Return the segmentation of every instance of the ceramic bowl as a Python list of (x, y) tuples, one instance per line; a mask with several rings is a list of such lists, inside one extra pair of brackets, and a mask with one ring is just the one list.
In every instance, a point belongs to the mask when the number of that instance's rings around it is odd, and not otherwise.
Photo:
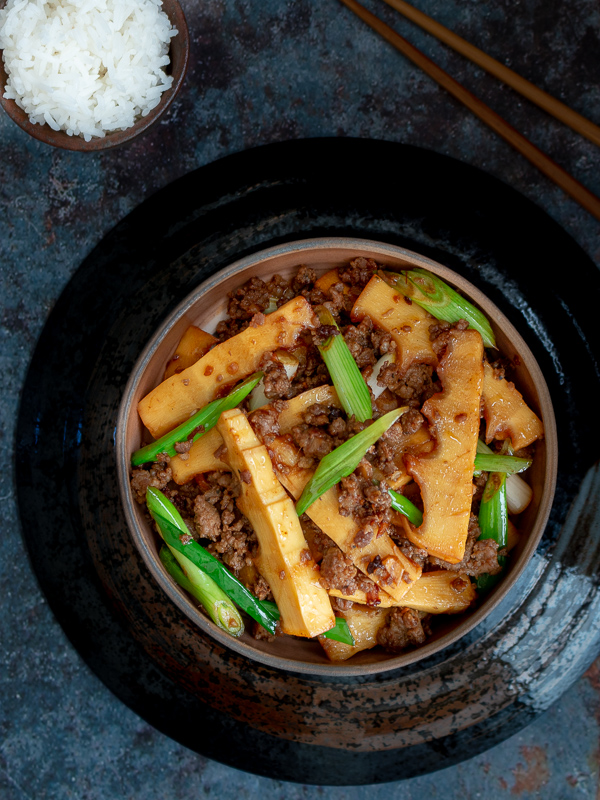
[[(172, 87), (163, 93), (158, 105), (128, 129), (108, 134), (103, 138), (94, 137), (88, 143), (81, 136), (70, 136), (62, 130), (56, 131), (46, 124), (34, 124), (30, 122), (29, 117), (17, 104), (13, 99), (4, 99), (4, 88), (8, 79), (0, 49), (0, 103), (10, 118), (32, 137), (55, 147), (76, 151), (99, 151), (119, 146), (131, 141), (146, 131), (161, 118), (180, 90), (187, 70), (190, 46), (188, 28), (183, 10), (178, 0), (163, 0), (163, 9), (169, 18), (172, 26), (178, 30), (178, 34), (171, 40), (170, 51), (170, 63), (167, 67), (167, 73), (173, 77)], [(5, 6), (7, 0), (0, 0), (0, 8)]]
[[(456, 641), (484, 619), (514, 585), (534, 552), (543, 533), (551, 507), (556, 479), (557, 457), (555, 420), (548, 390), (538, 364), (524, 341), (509, 321), (483, 293), (455, 272), (414, 252), (390, 245), (358, 239), (335, 238), (304, 240), (264, 250), (237, 261), (205, 281), (170, 314), (148, 344), (138, 360), (126, 388), (118, 416), (116, 443), (120, 487), (126, 519), (136, 546), (150, 571), (165, 593), (165, 602), (174, 602), (198, 627), (199, 631), (215, 638), (222, 644), (253, 659), (277, 668), (324, 675), (366, 675), (397, 668), (427, 657)], [(397, 655), (386, 654), (381, 648), (363, 652), (340, 664), (329, 663), (319, 643), (283, 636), (273, 642), (257, 641), (247, 632), (238, 640), (219, 630), (171, 580), (158, 558), (159, 541), (132, 495), (129, 485), (129, 459), (142, 442), (143, 427), (136, 411), (138, 401), (161, 381), (165, 366), (185, 329), (192, 323), (210, 332), (226, 314), (227, 293), (254, 276), (266, 279), (278, 273), (288, 278), (302, 263), (321, 273), (342, 265), (358, 256), (370, 257), (392, 269), (421, 266), (437, 274), (476, 304), (490, 319), (501, 352), (510, 359), (517, 355), (515, 380), (525, 399), (544, 421), (546, 438), (538, 443), (535, 461), (528, 474), (534, 493), (533, 501), (519, 519), (520, 539), (509, 560), (510, 565), (504, 578), (475, 610), (458, 616), (440, 615), (433, 636), (420, 648)]]

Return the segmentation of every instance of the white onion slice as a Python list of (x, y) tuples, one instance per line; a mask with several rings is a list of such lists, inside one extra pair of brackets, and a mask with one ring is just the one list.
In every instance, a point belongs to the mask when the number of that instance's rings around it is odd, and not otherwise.
[(529, 504), (532, 498), (533, 492), (530, 486), (517, 474), (507, 475), (506, 484), (506, 488), (507, 506), (509, 514), (520, 514)]
[(374, 399), (376, 399), (382, 394), (385, 389), (385, 387), (378, 385), (377, 380), (381, 370), (387, 363), (395, 363), (395, 353), (392, 351), (383, 355), (376, 363), (373, 367), (370, 377), (366, 381), (367, 384), (372, 392)]

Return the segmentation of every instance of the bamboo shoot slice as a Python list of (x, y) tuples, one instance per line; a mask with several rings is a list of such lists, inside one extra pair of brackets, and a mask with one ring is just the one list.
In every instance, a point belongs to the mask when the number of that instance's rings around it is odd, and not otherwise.
[(409, 608), (432, 614), (438, 614), (442, 613), (453, 614), (461, 613), (467, 610), (475, 600), (477, 596), (475, 585), (471, 581), (468, 575), (447, 570), (440, 570), (423, 574), (420, 579), (413, 584), (404, 599), (402, 605)]
[(230, 467), (215, 455), (224, 442), (217, 428), (212, 428), (193, 443), (187, 454), (189, 458), (183, 459), (179, 455), (171, 458), (170, 465), (172, 472), (173, 479), (178, 485), (182, 485), (190, 481), (195, 475), (215, 470), (230, 471)]
[(429, 334), (430, 327), (436, 320), (416, 303), (410, 303), (398, 292), (375, 274), (358, 297), (352, 309), (352, 319), (358, 322), (368, 315), (375, 325), (391, 334), (396, 344), (396, 362), (402, 373), (413, 363), (437, 364), (437, 358), (433, 350)]
[(265, 353), (279, 349), (291, 349), (302, 331), (316, 326), (317, 322), (310, 305), (303, 296), (297, 296), (265, 318), (263, 324), (255, 327), (250, 326), (238, 334), (212, 348), (208, 353), (183, 372), (168, 378), (141, 400), (138, 406), (140, 417), (154, 438), (158, 438), (184, 421), (194, 412), (215, 399), (218, 392), (230, 382), (239, 380), (258, 370), (261, 359)]
[[(396, 601), (392, 596), (383, 591), (379, 592), (379, 602), (375, 605), (369, 605), (367, 601), (367, 595), (363, 590), (358, 589), (352, 594), (344, 594), (340, 589), (328, 589), (328, 594), (332, 597), (343, 599), (369, 608), (386, 608), (402, 606), (406, 606), (405, 599), (408, 595), (407, 593), (401, 602)], [(420, 578), (414, 585), (418, 584), (422, 578)]]
[(279, 427), (281, 433), (286, 434), (290, 433), (293, 427), (304, 422), (303, 415), (306, 410), (315, 403), (338, 408), (342, 407), (337, 395), (335, 388), (329, 385), (323, 385), (309, 390), (298, 395), (286, 402), (286, 406), (281, 412), (278, 419)]
[(281, 627), (285, 634), (307, 637), (314, 637), (331, 629), (335, 624), (335, 619), (327, 593), (320, 584), (318, 569), (311, 558), (305, 558), (309, 551), (293, 503), (277, 479), (266, 447), (259, 442), (246, 417), (239, 409), (230, 409), (221, 415), (217, 427), (227, 448), (226, 459), (240, 479), (242, 493), (237, 500), (237, 505), (253, 526), (259, 542), (259, 553), (256, 560), (258, 569), (270, 585), (281, 615)]
[(372, 648), (377, 645), (377, 635), (380, 629), (385, 623), (388, 609), (372, 609), (356, 606), (343, 612), (343, 615), (347, 622), (355, 643), (353, 646), (332, 640), (319, 637), (319, 642), (322, 646), (329, 660), (336, 662), (344, 661), (364, 650)]
[[(400, 602), (408, 590), (411, 583), (421, 576), (421, 568), (405, 556), (386, 533), (373, 538), (369, 544), (362, 548), (354, 547), (354, 540), (358, 530), (358, 525), (352, 517), (345, 517), (339, 514), (338, 492), (337, 487), (332, 487), (307, 508), (307, 515), (326, 535), (330, 537), (351, 560), (354, 565), (373, 580), (378, 586)], [(275, 457), (275, 467), (279, 480), (295, 499), (299, 499), (306, 484), (312, 475), (312, 471), (295, 467), (278, 467), (278, 457), (279, 440), (275, 439), (270, 445)], [(390, 583), (379, 574), (379, 570), (368, 573), (369, 565), (378, 555), (389, 576)]]
[(174, 354), (168, 363), (165, 370), (164, 379), (165, 380), (173, 375), (181, 373), (186, 369), (191, 366), (209, 351), (211, 347), (218, 342), (217, 338), (197, 327), (192, 325), (187, 328), (182, 337), (176, 349)]
[(544, 430), (542, 422), (526, 403), (521, 395), (512, 382), (496, 377), (493, 367), (486, 360), (484, 363), (483, 412), (486, 422), (486, 442), (489, 443), (494, 439), (502, 440), (510, 438), (514, 449), (518, 450), (529, 445), (538, 439), (542, 438)]
[(452, 330), (449, 334), (449, 343), (439, 363), (438, 374), (444, 389), (425, 402), (421, 411), (428, 419), (437, 444), (431, 453), (423, 455), (406, 455), (405, 462), (408, 472), (420, 486), (424, 507), (424, 523), (417, 529), (411, 529), (409, 537), (414, 544), (426, 549), (432, 555), (452, 563), (458, 563), (464, 555), (472, 502), (472, 480), (479, 428), (481, 391), (483, 382), (483, 344), (479, 332), (468, 330)]
[[(326, 294), (328, 293), (332, 286), (340, 282), (339, 274), (337, 269), (326, 272), (315, 281), (314, 288), (319, 290)], [(348, 287), (344, 285), (344, 294), (348, 293)]]
[[(413, 583), (400, 604), (384, 591), (380, 593), (378, 608), (387, 608), (395, 606), (401, 606), (432, 614), (439, 614), (443, 613), (452, 614), (465, 612), (475, 600), (477, 596), (475, 586), (466, 574), (458, 573), (446, 570), (440, 570), (423, 574), (420, 579)], [(329, 595), (354, 602), (360, 604), (367, 605), (367, 597), (364, 591), (358, 589), (353, 595), (346, 595), (336, 589), (330, 589)]]

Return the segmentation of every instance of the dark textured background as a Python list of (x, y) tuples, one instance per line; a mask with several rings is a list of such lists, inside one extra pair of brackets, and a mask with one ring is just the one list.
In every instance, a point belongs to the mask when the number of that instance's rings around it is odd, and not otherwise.
[[(28, 138), (4, 115), (0, 115), (0, 240), (3, 392), (0, 403), (2, 460), (10, 464), (18, 397), (31, 353), (49, 310), (84, 257), (123, 216), (172, 179), (224, 155), (269, 142), (316, 136), (351, 136), (387, 139), (426, 147), (482, 168), (524, 193), (562, 225), (600, 267), (600, 225), (334, 0), (184, 2), (192, 41), (191, 65), (186, 84), (167, 117), (139, 141), (118, 151), (89, 155), (57, 151)], [(195, 755), (153, 730), (113, 697), (83, 663), (53, 619), (31, 573), (19, 530), (10, 469), (0, 472), (0, 578), (2, 611), (0, 630), (0, 799), (32, 798), (144, 798), (240, 797), (411, 798), (599, 798), (600, 660), (539, 720), (489, 752), (442, 772), (404, 782), (370, 788), (333, 789), (286, 784), (244, 774)], [(419, 7), (599, 124), (600, 8), (593, 0), (449, 1), (421, 0)], [(370, 6), (600, 196), (599, 150), (377, 3)], [(568, 263), (556, 280), (572, 279)]]

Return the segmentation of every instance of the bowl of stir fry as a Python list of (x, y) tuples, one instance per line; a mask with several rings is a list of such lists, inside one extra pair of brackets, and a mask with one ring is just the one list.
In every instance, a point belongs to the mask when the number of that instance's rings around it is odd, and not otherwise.
[(550, 511), (556, 478), (556, 430), (550, 397), (538, 364), (518, 332), (490, 300), (459, 274), (410, 250), (369, 241), (337, 238), (293, 242), (246, 257), (205, 281), (169, 316), (142, 353), (124, 395), (117, 426), (118, 467), (125, 515), (137, 548), (165, 593), (198, 627), (198, 632), (269, 666), (324, 674), (368, 674), (396, 668), (430, 655), (460, 638), (489, 614), (521, 574), (541, 538)]

